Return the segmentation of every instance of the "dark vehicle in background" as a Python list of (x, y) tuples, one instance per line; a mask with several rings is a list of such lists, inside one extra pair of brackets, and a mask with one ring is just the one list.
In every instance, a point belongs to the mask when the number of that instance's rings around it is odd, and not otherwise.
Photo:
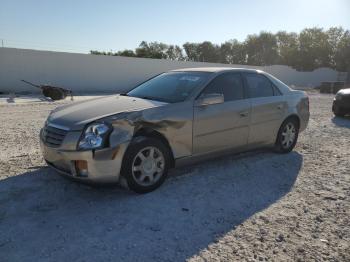
[(345, 116), (346, 114), (350, 114), (350, 88), (346, 88), (348, 89), (342, 89), (338, 91), (334, 99), (332, 109), (333, 113), (337, 116)]

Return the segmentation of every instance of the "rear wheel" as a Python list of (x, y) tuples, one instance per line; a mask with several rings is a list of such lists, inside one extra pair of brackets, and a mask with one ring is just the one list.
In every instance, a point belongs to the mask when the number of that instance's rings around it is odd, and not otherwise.
[(128, 187), (133, 191), (139, 193), (145, 193), (153, 191), (163, 183), (167, 175), (170, 162), (170, 156), (168, 148), (163, 143), (156, 139), (145, 137), (137, 137), (130, 145), (124, 157), (121, 174), (126, 180)]
[(279, 130), (275, 146), (276, 151), (282, 153), (287, 153), (292, 151), (295, 146), (297, 142), (299, 131), (299, 126), (298, 121), (294, 118), (288, 118), (288, 119), (284, 121)]

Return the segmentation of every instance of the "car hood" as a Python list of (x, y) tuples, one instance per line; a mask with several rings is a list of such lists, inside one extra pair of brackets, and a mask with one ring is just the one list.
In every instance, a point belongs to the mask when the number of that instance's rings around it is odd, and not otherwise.
[(99, 119), (112, 115), (124, 112), (141, 110), (164, 105), (167, 103), (133, 97), (114, 95), (112, 96), (107, 96), (83, 101), (59, 107), (52, 111), (48, 119), (48, 123), (58, 127), (64, 128), (68, 130), (82, 130), (86, 124)]

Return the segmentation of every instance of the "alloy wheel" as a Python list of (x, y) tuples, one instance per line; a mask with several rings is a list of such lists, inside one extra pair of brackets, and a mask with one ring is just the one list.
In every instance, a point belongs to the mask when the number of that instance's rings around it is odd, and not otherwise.
[(146, 186), (150, 186), (156, 183), (162, 176), (164, 172), (165, 164), (165, 160), (164, 156), (160, 150), (155, 147), (151, 146), (150, 147), (146, 147), (140, 150), (136, 155), (133, 160), (132, 165), (132, 174), (135, 180), (139, 185)]
[(296, 128), (294, 124), (293, 123), (290, 123), (286, 124), (282, 132), (282, 144), (283, 148), (287, 149), (288, 148), (293, 144), (296, 138)]

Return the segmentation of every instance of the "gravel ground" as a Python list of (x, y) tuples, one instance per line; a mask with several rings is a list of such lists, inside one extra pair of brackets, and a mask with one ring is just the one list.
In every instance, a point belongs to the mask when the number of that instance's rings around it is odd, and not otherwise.
[(172, 171), (170, 177), (159, 190), (145, 195), (137, 195), (120, 188), (96, 188), (72, 182), (63, 178), (45, 166), (39, 149), (38, 132), (49, 112), (59, 104), (46, 102), (0, 105), (0, 145), (0, 261), (225, 261), (350, 261), (350, 119), (334, 118), (331, 112), (332, 95), (310, 94), (311, 117), (308, 129), (302, 133), (296, 148), (291, 154), (280, 155), (267, 151), (260, 151), (217, 159), (201, 164)]

